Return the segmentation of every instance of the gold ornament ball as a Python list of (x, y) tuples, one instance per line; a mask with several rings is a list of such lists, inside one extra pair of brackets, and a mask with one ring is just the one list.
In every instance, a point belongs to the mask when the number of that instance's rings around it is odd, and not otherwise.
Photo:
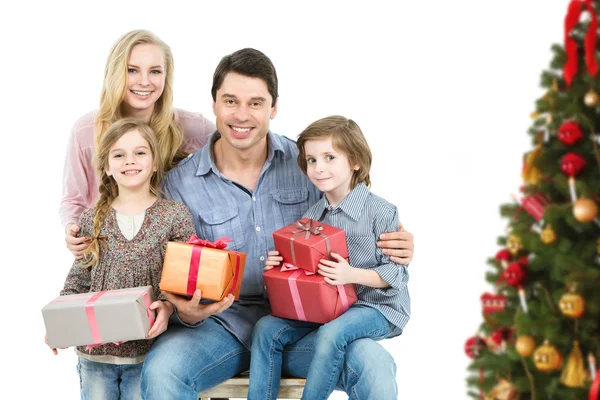
[(519, 354), (523, 357), (528, 357), (532, 355), (535, 349), (536, 344), (534, 338), (528, 335), (519, 335), (515, 343), (515, 348), (518, 354)]
[(507, 241), (507, 242), (506, 246), (510, 253), (514, 256), (523, 248), (521, 241), (521, 240), (518, 236), (514, 235), (510, 235)]
[(541, 241), (545, 244), (549, 244), (553, 243), (556, 239), (556, 235), (554, 231), (550, 225), (547, 225), (542, 231), (540, 235), (541, 239)]
[(518, 398), (519, 394), (512, 382), (508, 381), (504, 379), (500, 379), (498, 384), (489, 392), (485, 396), (484, 400), (515, 400)]
[(533, 357), (536, 368), (542, 372), (548, 373), (561, 368), (562, 362), (562, 357), (556, 348), (552, 345), (546, 340), (543, 345), (537, 348), (534, 353)]
[(584, 102), (586, 106), (591, 107), (595, 107), (598, 103), (600, 99), (600, 96), (592, 89), (591, 89), (585, 94), (584, 98)]
[(559, 302), (559, 307), (562, 314), (570, 318), (577, 319), (584, 313), (585, 309), (585, 302), (582, 296), (576, 293), (565, 293), (561, 298)]
[(573, 205), (573, 212), (574, 216), (579, 222), (586, 223), (593, 221), (596, 217), (598, 213), (598, 208), (596, 204), (593, 200), (583, 197), (576, 201)]

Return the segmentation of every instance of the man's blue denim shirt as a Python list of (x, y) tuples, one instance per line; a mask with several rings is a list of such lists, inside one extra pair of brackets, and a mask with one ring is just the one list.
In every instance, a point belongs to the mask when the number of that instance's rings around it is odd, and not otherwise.
[(274, 250), (272, 233), (277, 230), (301, 218), (306, 211), (321, 198), (321, 193), (300, 170), (297, 164), (298, 150), (294, 141), (271, 132), (267, 136), (269, 154), (253, 191), (224, 177), (215, 165), (212, 150), (215, 141), (221, 138), (216, 131), (209, 139), (209, 144), (184, 160), (166, 176), (164, 190), (167, 197), (182, 202), (188, 206), (194, 218), (197, 236), (212, 241), (225, 236), (233, 240), (228, 246), (229, 249), (245, 252), (247, 256), (240, 297), (229, 309), (213, 317), (249, 348), (254, 325), (262, 316), (271, 313), (262, 276), (264, 264), (268, 251)]

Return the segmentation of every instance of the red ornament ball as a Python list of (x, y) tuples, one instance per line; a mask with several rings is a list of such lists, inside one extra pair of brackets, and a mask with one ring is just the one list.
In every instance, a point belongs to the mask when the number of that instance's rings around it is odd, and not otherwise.
[(486, 347), (485, 341), (481, 337), (477, 336), (470, 337), (465, 343), (464, 348), (466, 354), (469, 358), (473, 359), (479, 356), (482, 349)]
[(564, 173), (570, 177), (574, 177), (580, 173), (584, 167), (585, 167), (586, 163), (585, 159), (576, 153), (570, 152), (565, 155), (561, 160), (561, 169)]
[(526, 272), (525, 268), (521, 263), (517, 262), (509, 265), (504, 272), (503, 275), (504, 280), (511, 286), (515, 287), (519, 286), (523, 284), (526, 277)]
[(570, 146), (575, 144), (583, 138), (583, 134), (581, 128), (576, 122), (572, 121), (568, 121), (563, 123), (559, 129), (557, 135), (560, 141), (565, 144)]
[(496, 254), (495, 258), (500, 261), (509, 261), (511, 258), (512, 257), (508, 249), (503, 249), (499, 251)]

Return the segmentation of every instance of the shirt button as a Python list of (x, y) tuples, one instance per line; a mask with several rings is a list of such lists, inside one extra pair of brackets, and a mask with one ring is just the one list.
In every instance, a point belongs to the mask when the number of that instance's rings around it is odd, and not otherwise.
[(254, 196), (252, 197), (253, 201), (257, 202), (256, 201), (256, 197)]
[(268, 290), (267, 289), (266, 285), (263, 286), (264, 290)]
[(256, 231), (260, 231), (261, 229), (258, 225), (256, 228)]
[(260, 259), (260, 261), (264, 261), (265, 260), (264, 256), (261, 256)]
[(128, 229), (131, 230), (132, 228), (131, 224), (130, 226), (129, 224)]

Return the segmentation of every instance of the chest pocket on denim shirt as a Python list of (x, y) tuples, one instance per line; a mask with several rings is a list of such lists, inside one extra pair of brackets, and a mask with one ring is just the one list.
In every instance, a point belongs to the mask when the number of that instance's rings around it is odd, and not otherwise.
[(223, 207), (204, 210), (200, 213), (199, 218), (203, 239), (214, 241), (222, 237), (228, 237), (233, 241), (228, 244), (227, 249), (232, 250), (238, 250), (243, 247), (245, 242), (238, 209), (235, 205), (234, 207)]
[(271, 193), (273, 198), (279, 207), (279, 210), (274, 210), (275, 213), (280, 212), (283, 224), (288, 224), (296, 220), (300, 219), (309, 208), (308, 200), (309, 194), (307, 188), (293, 188), (291, 189), (280, 189), (272, 190)]

